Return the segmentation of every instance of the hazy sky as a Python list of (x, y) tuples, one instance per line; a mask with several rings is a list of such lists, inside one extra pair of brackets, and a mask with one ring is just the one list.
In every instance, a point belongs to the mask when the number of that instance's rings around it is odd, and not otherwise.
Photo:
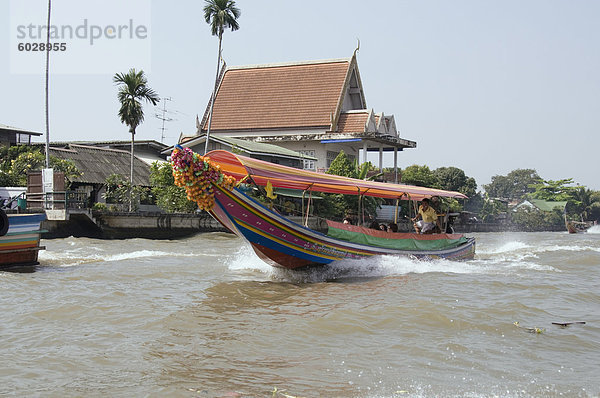
[[(408, 1), (238, 0), (240, 30), (224, 32), (224, 57), (229, 66), (351, 57), (359, 39), (358, 63), (368, 108), (394, 115), (402, 138), (417, 141), (417, 148), (399, 153), (399, 166), (426, 165), (433, 169), (443, 166), (457, 166), (481, 185), (489, 183), (493, 175), (504, 175), (517, 168), (533, 168), (546, 180), (570, 178), (592, 189), (600, 190), (598, 153), (600, 145), (600, 1), (566, 0), (470, 0)], [(104, 57), (114, 70), (93, 74), (84, 69), (75, 74), (63, 73), (51, 75), (51, 141), (129, 139), (128, 129), (118, 121), (117, 89), (112, 82), (113, 72), (125, 72), (131, 67), (146, 68), (150, 85), (163, 97), (172, 97), (167, 103), (168, 116), (175, 120), (166, 123), (165, 143), (174, 145), (180, 133), (194, 133), (196, 114), (203, 115), (215, 77), (217, 44), (202, 16), (203, 0), (148, 0), (142, 10), (127, 10), (103, 1), (106, 14), (128, 19), (141, 15), (149, 19), (149, 48), (133, 61), (116, 53)], [(39, 74), (11, 73), (9, 55), (15, 42), (9, 0), (0, 1), (0, 51), (5, 55), (0, 65), (0, 123), (41, 132), (45, 131), (43, 62), (39, 62)], [(153, 115), (163, 109), (145, 106), (146, 119), (135, 138), (160, 140), (162, 122)], [(56, 20), (69, 20), (72, 0), (54, 0)], [(81, 9), (71, 22), (79, 23)], [(40, 6), (40, 16), (47, 11)], [(96, 12), (90, 11), (91, 22)]]

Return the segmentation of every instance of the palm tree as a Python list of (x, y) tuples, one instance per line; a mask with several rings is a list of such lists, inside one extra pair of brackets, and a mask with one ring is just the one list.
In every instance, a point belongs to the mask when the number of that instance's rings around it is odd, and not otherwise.
[(219, 40), (216, 78), (215, 79), (215, 84), (211, 98), (208, 125), (205, 144), (205, 155), (207, 152), (212, 118), (212, 114), (216, 93), (220, 71), (222, 40), (223, 33), (225, 28), (229, 28), (233, 31), (240, 29), (236, 19), (241, 15), (241, 11), (237, 8), (234, 0), (205, 0), (204, 15), (205, 21), (211, 25), (211, 31), (213, 36), (218, 36)]
[(159, 101), (159, 95), (147, 85), (147, 80), (142, 70), (137, 71), (133, 68), (127, 73), (116, 73), (113, 77), (113, 82), (119, 86), (118, 98), (121, 105), (118, 114), (122, 123), (127, 125), (131, 134), (131, 153), (130, 186), (129, 211), (132, 211), (132, 202), (131, 193), (133, 186), (134, 148), (134, 137), (136, 129), (144, 120), (144, 113), (140, 99), (156, 105)]
[(584, 187), (577, 187), (577, 189), (573, 191), (572, 195), (575, 203), (574, 204), (580, 217), (580, 221), (588, 221), (593, 211), (593, 207), (596, 202), (593, 191)]

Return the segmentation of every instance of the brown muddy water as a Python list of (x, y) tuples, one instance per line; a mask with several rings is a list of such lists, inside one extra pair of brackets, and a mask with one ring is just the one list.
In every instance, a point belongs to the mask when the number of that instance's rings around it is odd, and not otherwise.
[[(42, 241), (48, 249), (40, 255), (41, 265), (31, 274), (1, 273), (0, 396), (67, 397), (548, 397), (596, 397), (600, 395), (600, 229), (587, 234), (547, 233), (477, 234), (477, 258), (463, 263), (445, 261), (425, 262), (401, 258), (384, 257), (303, 271), (283, 271), (263, 264), (241, 240), (229, 234), (211, 233), (175, 241), (130, 240), (112, 241), (72, 238)], [(586, 322), (562, 328), (552, 322)]]

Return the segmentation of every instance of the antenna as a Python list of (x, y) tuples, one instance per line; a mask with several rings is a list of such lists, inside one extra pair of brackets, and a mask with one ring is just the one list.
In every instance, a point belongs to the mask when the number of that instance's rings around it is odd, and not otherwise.
[(168, 122), (173, 120), (174, 119), (166, 116), (167, 112), (166, 105), (167, 101), (172, 101), (172, 97), (164, 97), (162, 98), (163, 104), (162, 115), (158, 113), (154, 115), (160, 120), (162, 120), (161, 135), (161, 142), (164, 142), (165, 134), (164, 136), (165, 128), (165, 124), (166, 120)]

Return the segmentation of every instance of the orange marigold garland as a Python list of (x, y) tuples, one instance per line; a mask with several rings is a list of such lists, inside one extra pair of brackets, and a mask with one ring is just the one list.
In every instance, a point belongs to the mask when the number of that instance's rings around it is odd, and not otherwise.
[(173, 170), (173, 175), (177, 186), (185, 188), (188, 200), (196, 202), (198, 206), (201, 210), (211, 210), (215, 202), (214, 197), (213, 184), (221, 187), (230, 190), (235, 186), (236, 181), (234, 177), (223, 174), (220, 169), (220, 166), (212, 163), (208, 157), (204, 157), (194, 152), (189, 148), (183, 148), (178, 145), (173, 151), (171, 157), (171, 162)]

